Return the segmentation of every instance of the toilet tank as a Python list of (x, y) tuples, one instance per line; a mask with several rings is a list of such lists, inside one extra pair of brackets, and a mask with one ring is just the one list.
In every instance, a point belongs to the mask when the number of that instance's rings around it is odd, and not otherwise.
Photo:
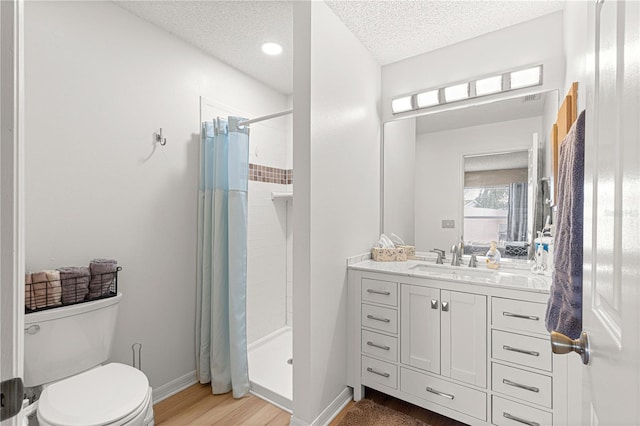
[(119, 303), (123, 295), (119, 292), (117, 296), (28, 314), (25, 315), (24, 356), (24, 386), (35, 386), (53, 382), (89, 369), (104, 363), (110, 356)]

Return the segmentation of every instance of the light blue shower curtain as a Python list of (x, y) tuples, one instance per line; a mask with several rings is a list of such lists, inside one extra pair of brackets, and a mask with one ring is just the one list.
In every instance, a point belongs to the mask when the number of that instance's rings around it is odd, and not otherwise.
[(214, 394), (225, 393), (232, 390), (235, 398), (243, 397), (249, 390), (246, 326), (247, 238), (247, 203), (249, 147), (249, 128), (238, 128), (239, 117), (229, 117), (227, 121), (219, 118), (203, 124), (201, 146), (198, 236), (196, 342), (196, 359), (198, 380), (202, 383), (210, 383)]

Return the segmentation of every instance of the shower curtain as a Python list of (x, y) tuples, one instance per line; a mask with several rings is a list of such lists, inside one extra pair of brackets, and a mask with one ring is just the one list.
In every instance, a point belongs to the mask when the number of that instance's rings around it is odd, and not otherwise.
[(513, 183), (509, 184), (509, 202), (508, 209), (507, 232), (507, 240), (515, 242), (522, 241), (526, 241), (527, 235), (527, 207), (528, 185), (525, 181), (521, 183)]
[(232, 391), (234, 398), (240, 398), (249, 392), (246, 327), (247, 237), (247, 208), (249, 141), (249, 128), (238, 128), (239, 117), (230, 117), (226, 120), (218, 118), (202, 125), (198, 229), (196, 336), (196, 355), (197, 373), (200, 383), (211, 383), (212, 393), (217, 394)]

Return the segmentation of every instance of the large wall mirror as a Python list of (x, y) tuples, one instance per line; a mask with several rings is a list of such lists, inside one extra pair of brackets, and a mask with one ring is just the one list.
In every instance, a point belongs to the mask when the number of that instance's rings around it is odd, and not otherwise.
[(447, 250), (462, 237), (465, 242), (465, 253), (485, 254), (491, 241), (496, 241), (504, 257), (528, 259), (532, 240), (541, 229), (550, 210), (549, 204), (552, 168), (550, 133), (558, 108), (558, 91), (550, 91), (393, 121), (384, 124), (382, 198), (382, 232), (399, 234), (407, 243), (415, 245), (417, 251), (426, 252), (435, 248)]

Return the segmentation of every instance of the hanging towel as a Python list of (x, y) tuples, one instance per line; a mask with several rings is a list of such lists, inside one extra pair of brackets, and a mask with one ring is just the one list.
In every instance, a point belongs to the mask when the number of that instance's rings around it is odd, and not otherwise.
[(84, 266), (85, 267), (65, 267), (57, 268), (60, 274), (62, 290), (62, 304), (72, 304), (81, 302), (85, 300), (88, 292), (90, 277), (90, 272), (88, 267)]
[(89, 265), (91, 276), (91, 280), (89, 286), (89, 300), (110, 294), (111, 286), (114, 280), (115, 272), (117, 268), (117, 261), (112, 259), (93, 259)]
[(556, 331), (575, 339), (580, 336), (582, 328), (583, 237), (584, 171), (585, 114), (584, 110), (573, 125), (560, 146), (558, 173), (557, 215), (555, 239), (554, 263), (555, 267), (545, 322), (548, 331)]

